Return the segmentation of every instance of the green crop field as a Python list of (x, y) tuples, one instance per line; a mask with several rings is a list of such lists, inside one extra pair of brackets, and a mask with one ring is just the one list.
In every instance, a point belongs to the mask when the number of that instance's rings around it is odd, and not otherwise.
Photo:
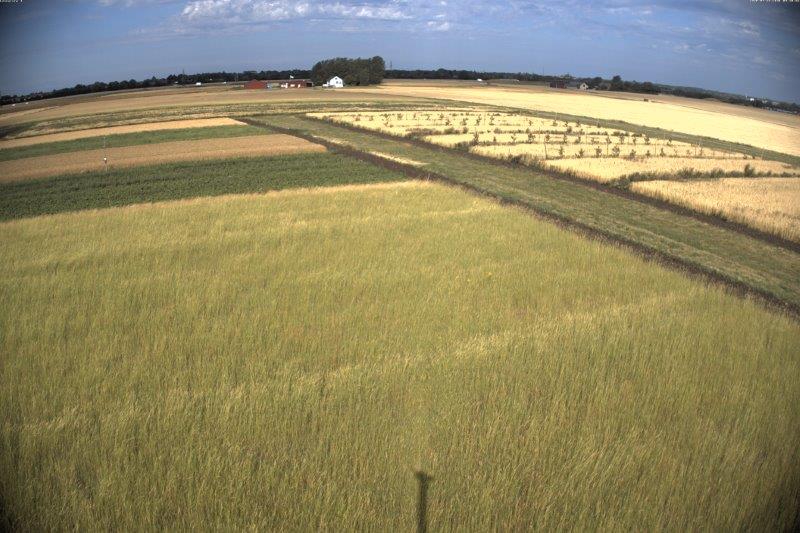
[(136, 203), (225, 194), (255, 192), (290, 188), (405, 179), (401, 174), (388, 171), (377, 171), (372, 165), (331, 153), (304, 154), (174, 163), (119, 169), (106, 172), (93, 172), (0, 184), (0, 220), (34, 216), (75, 210), (118, 206)]
[[(7, 221), (0, 225), (0, 489), (6, 526), (26, 530), (410, 530), (415, 527), (416, 469), (431, 476), (427, 518), (431, 530), (787, 530), (796, 525), (800, 482), (800, 327), (796, 321), (608, 245), (588, 240), (521, 212), (455, 189), (427, 183), (403, 182), (190, 199)], [(371, 166), (375, 182), (395, 177)]]
[(96, 149), (161, 143), (171, 141), (239, 137), (260, 134), (265, 130), (243, 125), (227, 125), (222, 126), (141, 132), (93, 137), (66, 141), (62, 141), (10, 148), (0, 149), (0, 161), (4, 161), (53, 154)]

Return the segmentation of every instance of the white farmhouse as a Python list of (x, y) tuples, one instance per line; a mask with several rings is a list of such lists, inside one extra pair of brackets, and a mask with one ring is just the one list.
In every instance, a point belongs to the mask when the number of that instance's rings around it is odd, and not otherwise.
[(339, 77), (338, 76), (334, 76), (324, 85), (331, 88), (343, 88), (344, 84), (343, 80)]

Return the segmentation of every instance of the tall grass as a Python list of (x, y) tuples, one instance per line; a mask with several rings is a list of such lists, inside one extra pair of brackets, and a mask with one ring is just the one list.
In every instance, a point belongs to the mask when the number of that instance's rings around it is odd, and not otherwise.
[(797, 323), (604, 245), (588, 241), (518, 212), (439, 186), (408, 183), (199, 199), (11, 221), (0, 226), (0, 490), (9, 525), (25, 530), (189, 529), (410, 530), (415, 525), (415, 468), (431, 474), (429, 519), (431, 530), (590, 529), (784, 529), (796, 524), (800, 481), (800, 328)]

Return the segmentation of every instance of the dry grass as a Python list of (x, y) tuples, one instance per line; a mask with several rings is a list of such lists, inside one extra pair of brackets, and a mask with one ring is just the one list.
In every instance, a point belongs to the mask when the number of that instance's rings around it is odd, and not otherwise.
[(416, 486), (412, 468), (422, 468), (433, 477), (428, 510), (430, 531), (617, 531), (782, 531), (794, 525), (800, 471), (800, 326), (790, 319), (627, 253), (453, 188), (417, 184), (225, 197), (47, 216), (0, 224), (0, 486), (4, 508), (20, 531), (318, 531), (414, 531)]
[(416, 166), (418, 167), (426, 165), (426, 163), (406, 158), (399, 157), (384, 153), (376, 151), (371, 151), (369, 153), (378, 157), (392, 161), (407, 165)]
[(645, 102), (641, 99), (616, 98), (588, 92), (499, 87), (468, 88), (447, 86), (443, 87), (405, 84), (383, 86), (360, 91), (385, 95), (409, 96), (444, 99), (564, 113), (626, 122), (745, 144), (800, 156), (800, 117), (780, 117), (789, 124), (777, 123), (766, 114), (756, 116), (753, 112), (739, 106), (719, 106), (701, 109), (696, 101), (684, 99), (671, 99), (660, 102)]
[(276, 134), (228, 138), (181, 141), (74, 152), (0, 162), (0, 183), (87, 171), (104, 170), (103, 158), (108, 157), (108, 168), (118, 168), (170, 162), (216, 159), (326, 151), (324, 147), (293, 136)]
[(601, 158), (588, 157), (580, 159), (572, 159), (548, 160), (546, 164), (561, 170), (567, 170), (587, 179), (602, 182), (609, 182), (635, 173), (672, 174), (688, 169), (703, 173), (714, 173), (718, 171), (727, 173), (736, 172), (745, 175), (745, 166), (749, 165), (755, 172), (760, 173), (800, 175), (800, 169), (781, 162), (752, 159), (747, 160), (702, 158), (644, 158), (633, 160), (622, 158)]
[(0, 140), (0, 149), (4, 149), (48, 143), (111, 135), (167, 130), (236, 125), (243, 125), (243, 123), (227, 117), (166, 121), (106, 127), (88, 129), (18, 138), (5, 140)]
[(631, 185), (634, 191), (681, 205), (705, 213), (717, 215), (800, 243), (800, 178), (726, 178), (717, 180), (667, 181), (656, 181), (636, 182)]

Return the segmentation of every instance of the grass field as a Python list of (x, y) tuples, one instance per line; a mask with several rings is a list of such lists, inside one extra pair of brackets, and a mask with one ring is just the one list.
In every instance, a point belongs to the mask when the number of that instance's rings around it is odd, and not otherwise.
[(0, 489), (11, 526), (25, 530), (190, 529), (411, 530), (415, 523), (415, 467), (432, 475), (428, 516), (431, 530), (596, 529), (782, 530), (797, 522), (800, 422), (800, 330), (797, 323), (614, 248), (586, 240), (514, 210), (438, 185), (406, 183), (199, 199), (5, 222), (0, 227), (0, 294), (4, 303), (0, 319)]
[(175, 141), (152, 144), (106, 148), (48, 155), (0, 162), (1, 183), (90, 171), (104, 171), (107, 164), (109, 170), (162, 163), (182, 161), (192, 161), (319, 152), (325, 151), (324, 147), (293, 136), (278, 134), (264, 134), (263, 130), (257, 135), (233, 137)]
[(800, 178), (732, 178), (716, 180), (664, 181), (657, 180), (633, 183), (632, 187), (635, 191), (682, 205), (744, 223), (782, 236), (787, 239), (800, 242)]
[(405, 179), (401, 174), (378, 170), (374, 166), (330, 153), (306, 154), (163, 164), (18, 182), (0, 184), (0, 220), (77, 210), (109, 207), (138, 203), (235, 193), (257, 192), (297, 187), (324, 186), (381, 181), (393, 181)]

